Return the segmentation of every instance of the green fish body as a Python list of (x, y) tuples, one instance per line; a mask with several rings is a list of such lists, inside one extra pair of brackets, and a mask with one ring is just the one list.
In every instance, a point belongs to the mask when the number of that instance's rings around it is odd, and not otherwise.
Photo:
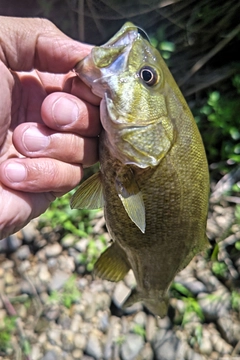
[(76, 71), (82, 80), (92, 88), (93, 93), (101, 97), (100, 113), (103, 130), (100, 136), (99, 154), (100, 158), (100, 171), (84, 182), (73, 196), (71, 206), (78, 208), (97, 208), (103, 206), (108, 230), (113, 242), (95, 263), (95, 275), (111, 281), (121, 281), (129, 270), (133, 270), (137, 285), (126, 302), (126, 307), (140, 300), (153, 313), (162, 317), (166, 315), (168, 307), (168, 289), (176, 274), (190, 262), (194, 255), (209, 246), (206, 236), (206, 222), (208, 209), (209, 181), (208, 167), (202, 139), (192, 115), (181, 93), (170, 72), (158, 51), (138, 33), (137, 27), (127, 22), (112, 39), (102, 46), (93, 48), (91, 53), (77, 65)]

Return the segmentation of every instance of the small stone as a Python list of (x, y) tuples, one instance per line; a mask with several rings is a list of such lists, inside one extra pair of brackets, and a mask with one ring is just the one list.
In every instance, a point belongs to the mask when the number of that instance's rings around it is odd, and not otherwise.
[(14, 284), (16, 283), (16, 279), (11, 271), (7, 271), (5, 274), (4, 278), (5, 282), (5, 286), (15, 285)]
[(46, 318), (50, 321), (58, 319), (60, 312), (60, 307), (57, 305), (52, 305), (45, 310), (45, 314)]
[(32, 360), (38, 360), (43, 358), (43, 355), (41, 351), (41, 345), (39, 344), (34, 344), (34, 346), (31, 346), (31, 352), (29, 358)]
[(199, 348), (200, 353), (204, 355), (209, 355), (211, 354), (213, 350), (212, 343), (210, 339), (210, 338), (211, 337), (203, 336), (200, 343)]
[(40, 264), (38, 275), (40, 280), (44, 283), (50, 282), (49, 281), (51, 278), (51, 276), (48, 270), (48, 269), (47, 265), (43, 263), (44, 264)]
[(97, 359), (98, 359), (102, 358), (103, 352), (102, 353), (102, 348), (98, 337), (97, 337), (95, 333), (94, 334), (93, 332), (89, 334), (86, 348), (85, 350), (86, 354), (91, 356)]
[(63, 248), (68, 248), (74, 246), (75, 242), (76, 242), (76, 238), (75, 236), (71, 234), (68, 234), (64, 236), (61, 240), (61, 244)]
[(4, 253), (2, 254), (8, 253), (12, 253), (16, 251), (21, 245), (22, 244), (22, 240), (17, 237), (16, 234), (13, 234), (8, 237), (1, 240), (0, 241), (0, 253)]
[(147, 316), (145, 312), (141, 311), (137, 313), (134, 318), (133, 321), (137, 324), (144, 328), (145, 328), (147, 320)]
[(157, 322), (155, 316), (151, 315), (148, 315), (146, 325), (146, 340), (150, 342), (152, 341), (156, 333), (157, 329)]
[(153, 360), (154, 358), (154, 353), (150, 344), (148, 343), (147, 342), (144, 346), (144, 347), (141, 351), (139, 355), (136, 359), (137, 360)]
[(74, 333), (72, 331), (68, 330), (63, 330), (61, 334), (61, 336), (62, 346), (63, 350), (68, 351), (72, 351), (74, 348)]
[(55, 257), (61, 254), (62, 250), (62, 248), (60, 244), (59, 243), (55, 243), (53, 244), (49, 244), (45, 247), (45, 251), (47, 258), (54, 257)]
[(22, 261), (23, 260), (24, 260), (28, 259), (31, 254), (30, 250), (28, 245), (23, 245), (16, 251), (16, 255), (18, 259)]
[(82, 239), (76, 242), (74, 246), (75, 249), (80, 252), (84, 252), (82, 253), (86, 252), (89, 241), (87, 238), (82, 238)]
[(180, 275), (177, 276), (174, 281), (181, 284), (182, 285), (188, 289), (192, 294), (196, 296), (197, 295), (200, 293), (207, 292), (207, 290), (206, 285), (192, 276), (186, 277), (186, 278), (181, 276), (181, 272)]
[(73, 359), (80, 360), (78, 359), (82, 359), (83, 353), (83, 351), (79, 349), (76, 349), (72, 351), (72, 355)]
[(240, 323), (234, 318), (229, 315), (225, 316), (224, 316), (217, 319), (217, 323), (220, 331), (224, 338), (225, 340), (226, 338), (227, 342), (233, 345), (237, 345), (235, 344), (239, 341), (240, 331)]
[(218, 318), (223, 316), (228, 313), (230, 308), (231, 308), (231, 296), (227, 289), (225, 287), (221, 286), (218, 290), (215, 291), (211, 294), (206, 294), (202, 293), (198, 295), (198, 302), (201, 307), (203, 312), (206, 319), (206, 320), (211, 321), (215, 320)]
[(9, 260), (8, 259), (4, 261), (1, 265), (2, 269), (6, 270), (4, 271), (14, 268), (15, 265), (14, 262), (15, 261)]
[(79, 314), (75, 314), (73, 318), (72, 316), (72, 319), (70, 329), (72, 331), (75, 333), (79, 332), (80, 330), (82, 319), (82, 318)]
[(68, 279), (69, 279), (70, 275), (60, 270), (57, 270), (52, 277), (50, 283), (49, 281), (48, 287), (49, 291), (51, 291), (60, 290), (64, 285)]
[(119, 281), (116, 286), (113, 294), (113, 298), (112, 298), (114, 302), (117, 307), (121, 308), (123, 304), (128, 297), (130, 295), (131, 291), (124, 283), (123, 281)]
[(122, 360), (134, 360), (143, 348), (144, 346), (144, 340), (142, 336), (135, 334), (131, 334), (131, 333), (127, 335), (121, 347), (121, 354)]
[(40, 360), (59, 360), (63, 358), (61, 357), (59, 357), (59, 353), (53, 350), (48, 350), (50, 351), (47, 351), (43, 358)]
[(87, 339), (86, 338), (83, 334), (79, 333), (78, 333), (74, 335), (74, 344), (75, 348), (83, 350), (85, 349), (87, 343)]
[(100, 292), (95, 295), (96, 309), (99, 310), (105, 310), (109, 308), (111, 303), (111, 297), (105, 292)]
[[(178, 353), (180, 349), (181, 351), (181, 342), (171, 330), (165, 331), (167, 330), (162, 329), (162, 330), (157, 331), (153, 343), (152, 342), (153, 349), (156, 359), (172, 360), (176, 360), (178, 357)], [(180, 360), (183, 357), (179, 357)]]
[(59, 330), (53, 329), (51, 330), (49, 330), (47, 334), (47, 338), (49, 342), (53, 345), (61, 346), (61, 334)]

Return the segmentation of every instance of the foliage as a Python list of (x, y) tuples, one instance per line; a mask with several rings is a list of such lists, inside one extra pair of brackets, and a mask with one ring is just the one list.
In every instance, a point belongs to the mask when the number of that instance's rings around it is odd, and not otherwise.
[(11, 341), (12, 335), (15, 329), (15, 324), (17, 316), (7, 316), (9, 317), (5, 317), (2, 324), (0, 324), (0, 352), (7, 353), (9, 348), (11, 347)]
[(228, 269), (226, 264), (224, 262), (214, 261), (212, 264), (212, 271), (217, 277), (221, 277), (224, 278)]
[(231, 303), (232, 307), (234, 310), (239, 312), (240, 314), (240, 292), (238, 291), (232, 291), (231, 296)]
[(106, 247), (107, 244), (105, 239), (104, 236), (99, 236), (97, 242), (96, 239), (90, 238), (89, 239), (88, 245), (85, 253), (80, 253), (79, 256), (79, 262), (86, 265), (86, 267), (87, 271), (91, 272), (93, 270), (95, 262), (99, 257), (102, 252)]
[(77, 285), (76, 281), (76, 277), (77, 276), (73, 275), (69, 277), (69, 278), (65, 283), (63, 287), (62, 291), (53, 290), (50, 294), (48, 301), (51, 304), (61, 304), (68, 308), (70, 308), (73, 303), (78, 301), (81, 297), (81, 293), (78, 288)]
[(64, 233), (71, 233), (79, 237), (86, 237), (92, 233), (92, 227), (90, 222), (95, 216), (98, 210), (91, 210), (83, 209), (79, 210), (70, 208), (70, 200), (73, 192), (71, 192), (59, 198), (52, 202), (49, 208), (40, 218), (39, 227), (42, 228), (46, 226), (51, 226), (54, 230), (62, 229)]
[(134, 324), (132, 331), (136, 334), (139, 335), (143, 337), (145, 337), (146, 333), (146, 332), (143, 326), (139, 324)]
[(194, 109), (195, 118), (202, 134), (206, 149), (209, 163), (230, 160), (233, 162), (240, 163), (240, 131), (239, 127), (240, 119), (240, 103), (239, 99), (240, 89), (240, 75), (235, 75), (232, 79), (232, 85), (231, 90), (226, 94), (218, 90), (216, 90), (209, 92), (208, 98), (205, 104), (199, 109)]

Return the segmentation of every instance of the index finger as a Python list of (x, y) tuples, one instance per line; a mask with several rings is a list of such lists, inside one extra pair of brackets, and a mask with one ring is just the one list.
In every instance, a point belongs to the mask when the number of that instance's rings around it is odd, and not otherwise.
[(32, 69), (37, 69), (41, 71), (56, 73), (66, 73), (75, 66), (77, 62), (83, 58), (92, 50), (90, 45), (80, 43), (71, 39), (60, 31), (55, 25), (48, 20), (37, 18), (14, 18), (1, 16), (0, 19), (0, 58), (7, 67), (15, 71), (28, 71)]

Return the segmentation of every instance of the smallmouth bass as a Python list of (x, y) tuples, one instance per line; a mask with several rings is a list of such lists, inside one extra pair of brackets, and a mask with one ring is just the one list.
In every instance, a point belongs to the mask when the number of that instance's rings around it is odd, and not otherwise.
[(138, 301), (142, 301), (151, 312), (162, 317), (166, 315), (168, 307), (168, 290), (176, 274), (188, 264), (194, 255), (207, 247), (206, 226), (209, 191), (209, 178), (207, 161), (201, 137), (196, 124), (185, 100), (160, 54), (152, 45), (139, 34), (136, 26), (128, 22), (104, 45), (93, 48), (90, 54), (78, 63), (75, 70), (81, 79), (91, 88), (93, 93), (101, 97), (100, 115), (103, 128), (99, 142), (100, 171), (81, 184), (71, 201), (72, 208), (98, 208), (103, 207), (108, 230), (113, 242), (95, 263), (95, 275), (111, 281), (121, 281), (131, 268), (136, 278), (137, 286), (126, 301), (124, 306), (129, 306)]

